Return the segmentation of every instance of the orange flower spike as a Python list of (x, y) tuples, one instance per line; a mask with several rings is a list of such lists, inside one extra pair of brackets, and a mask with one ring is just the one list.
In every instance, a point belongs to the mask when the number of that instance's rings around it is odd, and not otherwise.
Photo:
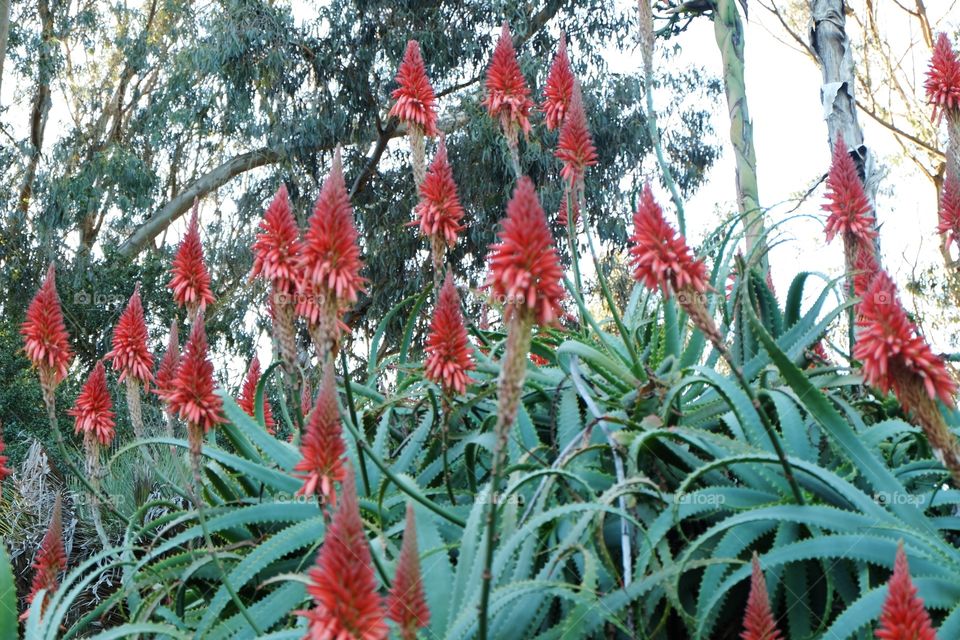
[(396, 567), (394, 580), (387, 599), (387, 616), (398, 624), (401, 640), (416, 640), (418, 629), (426, 627), (431, 619), (423, 588), (413, 506), (408, 502), (406, 513), (406, 523), (400, 555)]
[(300, 232), (290, 207), (286, 185), (281, 185), (259, 224), (256, 239), (252, 247), (254, 255), (254, 262), (251, 272), (251, 278), (262, 277), (272, 283), (277, 290), (286, 293), (294, 293), (299, 279), (299, 256), (301, 248)]
[(173, 391), (173, 387), (180, 361), (179, 334), (178, 322), (175, 318), (171, 324), (166, 351), (160, 360), (154, 379), (153, 392), (162, 400), (169, 403), (169, 397)]
[[(58, 494), (55, 500), (54, 506), (48, 528), (33, 562), (34, 576), (31, 584), (31, 588), (26, 600), (31, 605), (41, 590), (46, 590), (47, 597), (57, 590), (59, 585), (58, 578), (59, 574), (66, 568), (67, 558), (63, 541), (61, 500)], [(29, 614), (29, 609), (20, 617), (24, 620)]]
[(568, 111), (561, 127), (555, 156), (563, 162), (561, 176), (572, 186), (581, 185), (587, 167), (595, 165), (598, 159), (588, 126), (582, 95), (579, 84), (575, 83)]
[(441, 135), (437, 152), (419, 189), (420, 199), (414, 211), (416, 219), (412, 224), (419, 225), (421, 234), (428, 238), (437, 238), (451, 248), (456, 244), (458, 233), (464, 229), (461, 222), (464, 216), (464, 210), (459, 198), (457, 187), (449, 161), (444, 139)]
[(172, 290), (175, 302), (180, 306), (185, 306), (193, 317), (197, 311), (202, 311), (215, 299), (210, 287), (211, 279), (204, 261), (203, 250), (199, 232), (198, 210), (199, 204), (195, 202), (187, 232), (180, 244), (174, 258), (171, 270), (172, 278), (167, 286)]
[(405, 53), (396, 77), (397, 87), (390, 96), (396, 101), (389, 113), (408, 125), (419, 127), (427, 137), (438, 135), (437, 123), (436, 98), (432, 87), (427, 76), (419, 44), (416, 40), (408, 40)]
[(124, 311), (117, 322), (113, 336), (112, 350), (106, 354), (106, 358), (112, 361), (113, 370), (120, 372), (119, 381), (122, 382), (129, 377), (146, 386), (152, 381), (153, 356), (147, 346), (148, 333), (138, 283)]
[(932, 117), (936, 122), (945, 114), (956, 115), (960, 112), (960, 60), (953, 48), (948, 37), (945, 33), (939, 33), (936, 42), (924, 85), (928, 101), (933, 107)]
[(336, 385), (332, 364), (325, 367), (324, 378), (320, 388), (315, 406), (309, 415), (305, 434), (301, 443), (302, 460), (293, 468), (304, 481), (296, 495), (310, 496), (318, 493), (328, 505), (335, 507), (337, 502), (334, 482), (343, 482), (346, 475), (344, 460), (346, 448), (342, 435), (342, 428), (337, 401)]
[(764, 575), (761, 569), (757, 555), (754, 553), (752, 561), (752, 570), (751, 583), (747, 606), (743, 623), (744, 629), (740, 636), (741, 640), (781, 640), (782, 636), (777, 628), (771, 609)]
[(361, 519), (353, 472), (348, 468), (345, 474), (339, 506), (326, 533), (314, 567), (309, 572), (310, 582), (306, 589), (315, 601), (314, 609), (296, 612), (308, 619), (308, 630), (304, 640), (386, 640), (389, 630), (385, 621), (382, 599), (378, 593), (378, 584), (371, 564), (372, 560), (368, 542)]
[(460, 299), (451, 274), (448, 270), (430, 326), (430, 330), (425, 349), (426, 353), (425, 372), (426, 377), (441, 386), (445, 392), (466, 393), (466, 386), (470, 379), (467, 372), (475, 368), (465, 325), (460, 306)]
[(854, 161), (847, 149), (841, 135), (834, 145), (831, 168), (827, 178), (827, 203), (821, 207), (830, 213), (826, 221), (825, 231), (828, 242), (838, 235), (851, 235), (860, 242), (871, 243), (877, 234), (871, 205), (866, 195)]
[(24, 350), (34, 367), (40, 371), (41, 382), (50, 386), (51, 391), (65, 377), (73, 356), (68, 342), (69, 338), (65, 325), (59, 297), (56, 290), (54, 266), (51, 262), (44, 282), (28, 307), (20, 332), (24, 339)]
[(509, 139), (514, 140), (518, 129), (526, 135), (530, 133), (529, 112), (534, 103), (530, 97), (530, 91), (519, 65), (511, 34), (508, 25), (504, 23), (486, 75), (486, 95), (482, 103), (486, 107), (491, 117), (499, 121), (502, 129)]
[[(237, 403), (244, 412), (251, 417), (255, 417), (255, 404), (257, 387), (261, 376), (261, 366), (258, 357), (255, 355), (251, 362), (243, 383)], [(275, 434), (275, 422), (269, 402), (264, 393), (264, 417), (266, 429), (270, 434)]]
[(549, 71), (544, 91), (545, 98), (542, 108), (545, 115), (545, 122), (548, 129), (552, 130), (560, 128), (565, 118), (573, 94), (575, 81), (567, 51), (567, 46), (565, 34), (561, 33), (559, 46)]
[(108, 389), (105, 368), (101, 359), (95, 366), (82, 388), (73, 408), (67, 413), (75, 418), (75, 433), (92, 434), (100, 444), (106, 446), (113, 440), (115, 433), (115, 414), (113, 410), (113, 403)]
[(202, 315), (198, 317), (194, 324), (176, 375), (169, 401), (173, 410), (192, 427), (201, 428), (204, 434), (217, 424), (226, 422), (222, 410), (222, 400), (215, 392), (215, 384), (213, 376), (213, 366), (208, 357), (208, 344)]
[(888, 584), (888, 590), (881, 614), (879, 627), (874, 636), (880, 640), (936, 640), (936, 634), (922, 600), (917, 595), (917, 590), (910, 577), (907, 559), (902, 540), (898, 545), (893, 573)]

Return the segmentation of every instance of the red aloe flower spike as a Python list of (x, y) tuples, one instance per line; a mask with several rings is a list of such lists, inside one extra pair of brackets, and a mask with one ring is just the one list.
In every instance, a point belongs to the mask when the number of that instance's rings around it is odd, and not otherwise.
[[(62, 525), (62, 512), (60, 496), (57, 494), (47, 532), (44, 537), (32, 565), (35, 571), (30, 590), (26, 600), (31, 605), (41, 590), (46, 590), (46, 597), (55, 592), (58, 586), (58, 574), (66, 568), (67, 558), (63, 542)], [(20, 618), (25, 619), (29, 614), (28, 608)]]
[(560, 175), (574, 188), (581, 186), (586, 168), (597, 163), (597, 155), (588, 126), (581, 90), (579, 84), (575, 82), (568, 112), (561, 127), (555, 154), (564, 164)]
[(358, 241), (358, 233), (354, 225), (353, 212), (344, 180), (339, 146), (335, 153), (332, 167), (314, 207), (305, 236), (300, 263), (306, 282), (317, 286), (320, 293), (334, 297), (340, 305), (356, 302), (358, 293), (364, 290), (364, 279), (358, 274), (362, 266)]
[(419, 44), (416, 40), (409, 40), (406, 47), (405, 54), (397, 73), (396, 81), (399, 86), (392, 93), (390, 97), (396, 101), (389, 112), (389, 116), (394, 116), (411, 127), (419, 127), (426, 136), (436, 136), (438, 132), (437, 127), (436, 98), (432, 87), (427, 76)]
[(489, 67), (485, 83), (487, 92), (482, 104), (486, 106), (491, 117), (498, 120), (504, 133), (511, 144), (516, 144), (517, 131), (522, 130), (525, 136), (530, 132), (529, 113), (534, 104), (530, 97), (530, 91), (519, 65), (508, 25), (505, 21)]
[(72, 409), (67, 413), (75, 418), (75, 433), (92, 434), (100, 444), (107, 446), (113, 440), (115, 423), (112, 400), (107, 386), (106, 371), (101, 359), (95, 366), (81, 390)]
[(544, 93), (545, 98), (542, 109), (545, 114), (545, 121), (547, 128), (551, 130), (560, 128), (566, 115), (569, 103), (572, 97), (574, 88), (574, 78), (567, 52), (567, 46), (565, 34), (561, 32), (559, 46), (550, 68), (546, 82)]
[(325, 537), (323, 545), (317, 557), (316, 564), (309, 572), (310, 583), (307, 588), (315, 603), (315, 608), (297, 613), (309, 619), (309, 625), (306, 640), (383, 640), (387, 638), (389, 630), (384, 618), (383, 604), (371, 563), (371, 555), (360, 515), (353, 472), (348, 468), (343, 483), (342, 500)]
[(313, 403), (313, 396), (311, 386), (309, 380), (304, 379), (301, 388), (300, 405), (302, 417), (308, 417)]
[(222, 400), (215, 392), (215, 383), (213, 377), (213, 366), (208, 357), (208, 346), (202, 313), (195, 320), (178, 369), (172, 392), (169, 398), (170, 407), (187, 423), (192, 453), (199, 458), (203, 434), (219, 423), (225, 422), (222, 413)]
[(939, 213), (939, 224), (936, 231), (945, 236), (945, 246), (949, 249), (951, 243), (956, 243), (960, 248), (960, 186), (956, 175), (948, 171), (942, 190)]
[(863, 373), (867, 382), (885, 392), (892, 388), (907, 411), (917, 409), (911, 394), (904, 394), (913, 379), (921, 379), (929, 399), (940, 398), (946, 405), (953, 406), (957, 385), (946, 369), (942, 360), (933, 353), (914, 323), (910, 321), (897, 296), (896, 287), (886, 271), (880, 270), (875, 276), (859, 307), (857, 340), (853, 352), (854, 357), (863, 363)]
[[(568, 191), (565, 190), (564, 194), (561, 198), (560, 205), (557, 216), (557, 223), (562, 229), (566, 230), (569, 224), (568, 209)], [(579, 206), (575, 198), (569, 198), (572, 204), (574, 225), (576, 225), (579, 219)]]
[(148, 333), (138, 283), (124, 311), (120, 317), (114, 330), (112, 350), (106, 354), (106, 358), (112, 360), (113, 369), (120, 372), (119, 381), (122, 382), (129, 377), (145, 385), (152, 380), (153, 357), (147, 346)]
[[(237, 404), (248, 415), (255, 418), (255, 404), (257, 387), (261, 376), (261, 366), (258, 357), (255, 355), (251, 362), (240, 393)], [(275, 433), (275, 422), (272, 414), (272, 410), (265, 393), (263, 403), (266, 430), (272, 435)]]
[(199, 203), (195, 199), (191, 220), (186, 234), (181, 242), (174, 258), (171, 270), (172, 276), (168, 286), (173, 292), (173, 296), (176, 304), (187, 307), (191, 322), (196, 313), (205, 309), (206, 305), (215, 301), (210, 286), (211, 280), (204, 261), (202, 244), (200, 240), (198, 214)]
[(780, 640), (781, 635), (776, 625), (771, 609), (765, 579), (756, 552), (754, 552), (752, 562), (752, 571), (750, 592), (748, 598), (748, 602), (744, 618), (744, 631), (740, 634), (741, 640)]
[(542, 325), (553, 324), (563, 312), (560, 303), (564, 296), (561, 282), (563, 274), (546, 220), (532, 181), (527, 177), (521, 177), (507, 206), (507, 213), (498, 236), (499, 242), (491, 245), (488, 257), (488, 276), (486, 282), (496, 299), (506, 302), (508, 317), (517, 309), (530, 313), (535, 321)]
[(407, 503), (406, 522), (401, 550), (396, 567), (394, 580), (387, 599), (387, 616), (399, 626), (402, 640), (416, 640), (418, 629), (426, 627), (430, 620), (430, 613), (425, 597), (422, 581), (413, 504)]
[(469, 379), (467, 372), (475, 368), (463, 317), (461, 312), (459, 296), (450, 271), (448, 270), (430, 327), (430, 332), (425, 349), (427, 355), (425, 365), (425, 374), (427, 378), (441, 385), (445, 393), (455, 392), (459, 394), (466, 394), (466, 386)]
[(440, 240), (451, 248), (456, 244), (458, 233), (464, 228), (460, 223), (465, 214), (461, 204), (448, 157), (444, 136), (441, 134), (437, 152), (419, 189), (420, 200), (414, 211), (416, 220), (410, 224), (418, 224), (422, 235), (427, 238)]
[(871, 214), (872, 208), (865, 192), (855, 164), (844, 142), (842, 135), (838, 135), (833, 151), (831, 168), (827, 178), (827, 203), (822, 206), (823, 210), (831, 212), (826, 221), (825, 232), (829, 243), (837, 234), (854, 236), (859, 242), (871, 242), (877, 235), (874, 218)]
[(945, 33), (939, 33), (936, 42), (927, 76), (924, 84), (928, 101), (933, 107), (932, 117), (936, 122), (942, 117), (943, 113), (956, 114), (960, 106), (960, 60), (953, 48), (948, 37)]
[(917, 590), (910, 577), (907, 557), (906, 557), (902, 539), (898, 544), (893, 573), (888, 584), (887, 594), (880, 617), (880, 626), (875, 633), (875, 637), (881, 640), (936, 640), (936, 633), (932, 625), (929, 615), (924, 607), (923, 600), (917, 596)]
[(634, 217), (635, 233), (630, 239), (633, 245), (630, 249), (631, 263), (634, 269), (634, 279), (642, 282), (650, 289), (661, 288), (665, 296), (688, 289), (701, 294), (709, 290), (706, 267), (702, 260), (694, 260), (682, 234), (678, 235), (674, 229), (664, 218), (661, 208), (654, 198), (648, 183), (643, 190), (640, 203)]
[(73, 354), (68, 343), (69, 336), (66, 330), (59, 297), (57, 293), (55, 281), (55, 266), (51, 263), (44, 281), (28, 308), (20, 332), (24, 339), (24, 350), (31, 362), (39, 371), (42, 385), (51, 392), (67, 374), (67, 370), (73, 358)]
[(170, 396), (173, 391), (178, 367), (180, 362), (179, 335), (178, 323), (175, 317), (171, 323), (166, 351), (160, 360), (154, 379), (153, 392), (163, 401), (169, 403)]
[(8, 457), (1, 454), (5, 449), (5, 444), (2, 432), (2, 425), (0, 425), (0, 481), (2, 481), (13, 474), (13, 470), (8, 467)]
[(263, 277), (272, 283), (275, 290), (287, 294), (294, 293), (299, 279), (299, 256), (301, 245), (299, 228), (291, 210), (286, 185), (281, 185), (259, 224), (257, 237), (252, 247), (254, 260), (250, 278)]
[(881, 268), (876, 258), (875, 249), (872, 244), (858, 243), (857, 252), (854, 264), (854, 272), (853, 280), (854, 296), (862, 298), (866, 295), (866, 292), (872, 282), (874, 277)]
[(336, 494), (334, 482), (343, 482), (346, 475), (344, 464), (346, 449), (342, 436), (342, 428), (337, 401), (337, 394), (332, 365), (328, 363), (325, 368), (324, 378), (319, 391), (316, 404), (309, 416), (307, 427), (301, 446), (302, 460), (294, 467), (295, 471), (304, 472), (298, 475), (304, 480), (303, 486), (297, 491), (297, 495), (311, 496), (318, 493), (331, 506), (336, 507)]

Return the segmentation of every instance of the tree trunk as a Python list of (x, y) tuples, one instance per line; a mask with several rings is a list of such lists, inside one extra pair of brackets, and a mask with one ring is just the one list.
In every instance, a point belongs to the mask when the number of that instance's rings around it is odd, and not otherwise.
[[(10, 0), (0, 0), (0, 90), (2, 90), (2, 80), (6, 49), (8, 40), (10, 7)], [(0, 91), (1, 96), (3, 91)]]

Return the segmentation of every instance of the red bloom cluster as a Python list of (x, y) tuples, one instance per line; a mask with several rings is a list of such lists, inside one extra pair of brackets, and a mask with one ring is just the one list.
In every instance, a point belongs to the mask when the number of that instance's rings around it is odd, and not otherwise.
[(343, 460), (346, 450), (342, 435), (342, 429), (336, 395), (336, 389), (332, 366), (328, 365), (325, 369), (324, 377), (315, 406), (309, 416), (306, 432), (301, 444), (301, 451), (303, 458), (294, 468), (304, 481), (303, 486), (297, 491), (297, 495), (309, 495), (319, 494), (332, 506), (336, 506), (336, 494), (334, 482), (343, 482), (347, 474)]
[(300, 265), (303, 270), (300, 294), (310, 295), (309, 285), (316, 285), (318, 293), (332, 294), (339, 303), (356, 303), (358, 293), (363, 290), (364, 280), (359, 274), (362, 265), (358, 243), (358, 234), (353, 221), (353, 213), (343, 175), (339, 147), (335, 153), (332, 168), (316, 201), (302, 247)]
[(324, 538), (324, 543), (317, 557), (316, 564), (309, 572), (310, 583), (307, 588), (315, 603), (314, 609), (297, 612), (308, 618), (309, 626), (305, 640), (385, 640), (389, 630), (385, 620), (377, 583), (371, 564), (371, 555), (360, 515), (353, 473), (348, 469), (343, 482), (342, 501)]
[(917, 590), (911, 580), (907, 558), (901, 541), (898, 546), (893, 574), (888, 584), (888, 590), (881, 614), (879, 627), (875, 633), (875, 637), (881, 640), (936, 640), (936, 633), (932, 626), (931, 620), (924, 606), (922, 599), (917, 596)]
[(652, 290), (659, 286), (666, 296), (689, 287), (699, 294), (708, 291), (707, 271), (704, 262), (693, 258), (683, 236), (678, 234), (664, 218), (662, 210), (654, 198), (648, 183), (643, 190), (637, 211), (634, 215), (635, 232), (631, 237), (632, 246), (630, 250), (634, 278)]
[(561, 33), (559, 46), (549, 71), (544, 90), (545, 99), (542, 108), (547, 128), (551, 130), (559, 128), (563, 122), (573, 93), (575, 80), (567, 53), (567, 47), (565, 34)]
[(583, 178), (587, 166), (591, 166), (597, 164), (597, 155), (588, 126), (582, 95), (579, 84), (575, 83), (572, 96), (569, 105), (569, 110), (562, 124), (558, 140), (557, 150), (554, 154), (565, 164), (560, 174), (572, 186), (578, 184)]
[(206, 305), (215, 301), (210, 286), (211, 280), (204, 261), (202, 245), (199, 233), (198, 210), (198, 203), (195, 203), (187, 232), (180, 244), (172, 264), (172, 279), (167, 285), (173, 292), (173, 296), (178, 305), (201, 311), (205, 309)]
[[(251, 362), (238, 399), (238, 406), (248, 415), (255, 418), (255, 404), (257, 387), (261, 376), (261, 366), (258, 357), (255, 355)], [(264, 394), (263, 404), (264, 416), (266, 430), (271, 434), (275, 433), (275, 422), (270, 404)]]
[(534, 103), (530, 97), (530, 91), (519, 65), (508, 25), (504, 22), (500, 36), (487, 72), (486, 83), (487, 94), (482, 103), (486, 106), (491, 117), (499, 120), (504, 133), (521, 129), (526, 136), (530, 131), (529, 112)]
[(956, 176), (948, 172), (942, 190), (940, 203), (938, 232), (946, 237), (946, 245), (949, 249), (950, 243), (956, 243), (960, 248), (960, 186)]
[(771, 609), (764, 575), (762, 571), (756, 554), (754, 554), (752, 562), (752, 570), (751, 583), (747, 606), (744, 618), (744, 629), (740, 636), (742, 640), (780, 640), (781, 635), (776, 625)]
[(153, 391), (161, 400), (168, 402), (174, 387), (178, 367), (181, 359), (179, 347), (178, 324), (175, 317), (171, 324), (166, 352), (161, 359), (155, 375)]
[(564, 296), (561, 282), (563, 274), (544, 213), (532, 182), (528, 177), (521, 177), (507, 206), (507, 213), (498, 236), (499, 242), (491, 246), (488, 261), (489, 272), (486, 282), (496, 299), (506, 304), (508, 314), (515, 309), (524, 309), (533, 313), (536, 321), (541, 325), (554, 323), (562, 313), (560, 302)]
[(57, 384), (66, 376), (68, 367), (74, 356), (70, 348), (59, 298), (56, 290), (54, 266), (51, 262), (44, 282), (27, 309), (25, 322), (21, 325), (21, 331), (25, 344), (24, 349), (33, 366), (40, 369), (42, 376), (49, 376), (50, 383)]
[[(565, 192), (561, 198), (560, 205), (557, 216), (557, 222), (563, 229), (567, 228), (569, 223), (568, 212), (568, 194)], [(579, 219), (579, 207), (575, 197), (571, 197), (570, 199), (572, 203), (574, 225), (576, 225)]]
[(933, 117), (935, 121), (942, 117), (943, 112), (952, 113), (960, 109), (960, 60), (953, 48), (948, 37), (945, 33), (939, 33), (935, 46), (930, 65), (924, 85), (929, 103), (933, 105)]
[(261, 276), (272, 282), (277, 291), (294, 294), (299, 277), (300, 232), (290, 207), (288, 193), (285, 185), (281, 185), (259, 224), (257, 237), (252, 247), (254, 257), (251, 278)]
[[(60, 496), (57, 495), (47, 532), (44, 537), (32, 565), (35, 571), (30, 590), (26, 600), (30, 605), (41, 590), (47, 590), (47, 596), (56, 591), (58, 584), (58, 574), (66, 568), (67, 558), (63, 542), (61, 503)], [(28, 616), (29, 610), (24, 612), (23, 617)]]
[(873, 245), (860, 244), (857, 249), (857, 253), (854, 262), (854, 269), (853, 284), (854, 296), (862, 298), (866, 295), (866, 292), (872, 282), (874, 277), (880, 270), (880, 266), (877, 260)]
[(103, 445), (109, 445), (114, 436), (115, 423), (112, 400), (107, 385), (106, 372), (102, 361), (98, 361), (81, 390), (72, 409), (67, 413), (75, 418), (75, 433), (92, 434)]
[(414, 211), (417, 220), (410, 224), (419, 224), (420, 231), (425, 237), (442, 239), (448, 247), (454, 247), (458, 233), (464, 228), (460, 223), (464, 215), (464, 210), (459, 199), (443, 136), (441, 136), (437, 152), (419, 189), (420, 199)]
[(446, 392), (452, 391), (464, 395), (469, 378), (467, 372), (475, 368), (460, 305), (460, 299), (451, 273), (448, 271), (430, 327), (430, 332), (425, 348), (426, 353), (425, 372), (427, 378), (441, 385)]
[(831, 241), (837, 233), (853, 235), (859, 241), (869, 242), (877, 235), (874, 218), (871, 214), (872, 208), (866, 195), (855, 164), (846, 147), (842, 135), (838, 135), (833, 151), (832, 164), (827, 179), (827, 203), (821, 207), (830, 213), (827, 220), (825, 230), (827, 240)]
[(897, 296), (896, 286), (885, 271), (880, 270), (874, 277), (859, 306), (858, 333), (853, 355), (863, 363), (863, 373), (867, 382), (885, 392), (892, 388), (909, 412), (915, 407), (906, 406), (907, 395), (900, 392), (905, 388), (905, 376), (919, 376), (931, 400), (938, 397), (946, 404), (953, 406), (957, 385), (947, 371), (941, 359), (933, 353), (905, 312)]
[(208, 357), (208, 345), (202, 316), (198, 316), (193, 326), (173, 384), (173, 389), (168, 398), (172, 411), (176, 412), (190, 425), (202, 428), (205, 433), (216, 424), (225, 422), (222, 413), (222, 399), (214, 392), (213, 366)]
[(398, 88), (392, 92), (391, 96), (396, 102), (388, 113), (411, 126), (419, 126), (427, 136), (434, 136), (438, 134), (437, 127), (436, 98), (432, 87), (427, 76), (419, 44), (416, 40), (408, 40), (404, 56), (396, 77)]
[(106, 354), (106, 358), (112, 360), (113, 370), (120, 371), (119, 382), (129, 377), (145, 385), (152, 380), (153, 357), (147, 346), (148, 333), (138, 283), (126, 308), (120, 317), (114, 331), (111, 351)]
[(8, 457), (1, 454), (5, 449), (5, 443), (2, 436), (2, 427), (0, 427), (0, 481), (4, 480), (8, 477), (13, 474), (13, 470), (8, 467)]
[(416, 640), (418, 629), (425, 627), (429, 624), (430, 612), (426, 601), (422, 582), (414, 512), (412, 505), (407, 503), (406, 522), (401, 550), (396, 567), (394, 580), (387, 599), (387, 616), (399, 625), (401, 640)]

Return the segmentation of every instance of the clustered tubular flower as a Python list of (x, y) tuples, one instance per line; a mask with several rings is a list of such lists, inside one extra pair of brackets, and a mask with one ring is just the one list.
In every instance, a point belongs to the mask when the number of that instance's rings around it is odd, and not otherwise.
[[(261, 375), (261, 367), (258, 356), (254, 356), (251, 362), (244, 380), (238, 400), (237, 405), (248, 415), (255, 418), (255, 404), (257, 388)], [(263, 404), (264, 419), (266, 429), (272, 436), (275, 432), (275, 422), (269, 402), (264, 393)]]
[(561, 198), (560, 205), (557, 216), (557, 224), (563, 229), (567, 229), (570, 222), (568, 215), (568, 199), (571, 201), (573, 212), (573, 224), (576, 225), (579, 219), (579, 206), (575, 198), (568, 198), (568, 193), (566, 191)]
[(575, 82), (572, 96), (569, 103), (569, 109), (561, 127), (555, 156), (563, 162), (561, 176), (567, 183), (572, 192), (577, 192), (582, 186), (584, 175), (587, 167), (597, 164), (597, 155), (588, 126), (581, 90), (579, 84)]
[[(46, 590), (45, 599), (58, 589), (58, 574), (66, 568), (67, 558), (63, 542), (61, 501), (58, 493), (55, 500), (53, 510), (47, 531), (41, 543), (32, 565), (34, 573), (30, 591), (26, 599), (27, 603), (32, 605), (40, 591)], [(25, 619), (29, 614), (29, 608), (22, 614), (21, 619)], [(46, 604), (42, 603), (41, 608)]]
[(129, 378), (147, 386), (152, 379), (153, 357), (147, 346), (148, 333), (138, 283), (126, 307), (119, 319), (113, 333), (112, 350), (106, 354), (106, 358), (112, 361), (113, 370), (120, 372), (119, 382)]
[(100, 445), (107, 446), (113, 440), (115, 433), (115, 414), (112, 409), (113, 403), (108, 389), (105, 368), (101, 359), (95, 366), (81, 390), (72, 409), (67, 414), (75, 418), (75, 433), (89, 435), (94, 438)]
[(340, 147), (334, 153), (333, 165), (319, 195), (310, 218), (301, 251), (300, 266), (302, 270), (297, 311), (307, 319), (323, 363), (335, 353), (341, 329), (346, 328), (339, 319), (343, 311), (357, 300), (359, 293), (364, 290), (365, 281), (359, 274), (362, 267), (357, 233), (342, 170)]
[(302, 246), (299, 228), (290, 207), (288, 193), (285, 185), (281, 185), (259, 224), (257, 237), (252, 248), (254, 255), (254, 264), (250, 274), (251, 278), (262, 277), (271, 283), (269, 306), (274, 328), (274, 334), (287, 374), (292, 375), (296, 368), (297, 354), (295, 316), (295, 298), (301, 278), (300, 269), (300, 254)]
[(0, 426), (0, 482), (1, 482), (13, 474), (13, 470), (7, 466), (9, 461), (7, 456), (2, 454), (6, 446), (3, 437), (2, 430), (2, 426)]
[(162, 401), (169, 404), (169, 399), (173, 391), (178, 367), (181, 359), (179, 345), (179, 326), (175, 317), (170, 326), (167, 348), (160, 361), (153, 380), (154, 384), (152, 390)]
[(482, 103), (486, 106), (491, 117), (498, 120), (509, 144), (512, 148), (516, 145), (518, 132), (522, 130), (525, 136), (530, 133), (529, 112), (534, 103), (530, 97), (530, 91), (519, 65), (508, 24), (504, 23), (487, 72), (486, 83), (486, 95)]
[(52, 399), (53, 390), (62, 381), (73, 358), (73, 354), (70, 348), (59, 297), (56, 290), (54, 265), (51, 263), (44, 281), (28, 308), (20, 331), (25, 343), (24, 350), (34, 367), (38, 369), (44, 393)]
[(826, 223), (825, 231), (828, 243), (838, 234), (843, 235), (846, 244), (849, 235), (855, 242), (870, 243), (877, 235), (871, 204), (866, 195), (854, 161), (847, 149), (842, 135), (838, 135), (833, 151), (831, 168), (827, 178), (827, 202), (822, 208), (830, 213)]
[(408, 503), (406, 513), (406, 522), (400, 554), (397, 562), (394, 579), (387, 600), (387, 617), (398, 624), (401, 640), (416, 640), (418, 629), (426, 627), (429, 623), (430, 615), (423, 588), (417, 539), (414, 511), (412, 504)]
[(213, 377), (213, 366), (208, 357), (208, 344), (202, 315), (198, 315), (194, 323), (180, 363), (169, 400), (172, 409), (187, 423), (191, 454), (197, 472), (203, 435), (217, 424), (225, 422), (222, 413), (222, 400), (215, 392), (215, 385)]
[(937, 230), (945, 238), (945, 245), (948, 249), (955, 242), (960, 249), (960, 186), (957, 176), (948, 172), (942, 189), (939, 212), (939, 222)]
[(765, 579), (756, 552), (752, 559), (752, 570), (750, 590), (743, 623), (744, 629), (740, 636), (741, 640), (778, 640), (782, 637), (776, 625), (771, 609)]
[(346, 449), (342, 436), (342, 429), (336, 395), (336, 388), (332, 364), (328, 363), (325, 368), (324, 376), (315, 406), (309, 416), (305, 434), (301, 443), (302, 460), (293, 468), (305, 482), (296, 495), (311, 496), (318, 493), (328, 505), (336, 506), (336, 497), (335, 482), (343, 483), (347, 475), (344, 460)]
[(893, 573), (889, 581), (887, 594), (880, 617), (880, 625), (874, 636), (880, 640), (936, 640), (936, 634), (922, 600), (917, 594), (917, 590), (910, 577), (908, 562), (902, 541), (899, 541)]
[(665, 219), (661, 208), (654, 198), (649, 183), (643, 189), (637, 211), (634, 215), (634, 233), (631, 237), (630, 253), (634, 279), (642, 283), (651, 290), (660, 288), (665, 297), (676, 295), (678, 303), (687, 313), (694, 324), (718, 347), (722, 347), (722, 337), (703, 300), (703, 295), (710, 291), (706, 267), (703, 261), (693, 257), (685, 240)]
[(928, 101), (933, 107), (932, 118), (938, 122), (945, 112), (949, 116), (956, 116), (960, 111), (960, 60), (953, 48), (948, 37), (945, 33), (940, 33), (936, 42), (924, 85)]
[(546, 220), (532, 181), (527, 177), (522, 177), (518, 182), (507, 208), (507, 214), (498, 237), (499, 242), (492, 245), (488, 257), (488, 275), (486, 283), (495, 299), (506, 303), (506, 312), (508, 316), (518, 312), (530, 315), (534, 321), (542, 325), (554, 324), (562, 313), (561, 302), (564, 296), (561, 282), (563, 274)]
[(406, 46), (405, 54), (397, 73), (396, 80), (399, 87), (392, 92), (391, 97), (396, 101), (389, 112), (389, 116), (394, 116), (411, 128), (418, 127), (425, 136), (436, 136), (438, 132), (437, 127), (436, 96), (427, 76), (419, 44), (416, 40), (409, 40)]
[(435, 243), (451, 248), (456, 244), (458, 233), (464, 229), (461, 222), (464, 216), (464, 209), (460, 201), (449, 160), (444, 138), (441, 134), (437, 152), (419, 189), (420, 199), (414, 210), (416, 220), (409, 224), (418, 225), (422, 235)]
[(450, 271), (448, 270), (430, 327), (430, 331), (425, 348), (426, 355), (425, 374), (427, 378), (441, 386), (445, 393), (465, 394), (469, 378), (467, 372), (475, 368), (460, 305), (460, 299)]
[(884, 392), (892, 390), (906, 412), (910, 413), (923, 430), (937, 457), (951, 473), (956, 483), (960, 484), (960, 444), (945, 422), (935, 402), (936, 397), (949, 406), (953, 407), (957, 384), (949, 374), (942, 360), (934, 354), (904, 310), (897, 296), (896, 287), (887, 273), (880, 270), (874, 277), (858, 308), (857, 339), (853, 351), (854, 357), (862, 362), (862, 369), (866, 382)]
[(180, 244), (174, 258), (171, 270), (172, 278), (168, 285), (172, 292), (176, 303), (187, 308), (190, 321), (193, 322), (197, 313), (205, 310), (206, 305), (215, 301), (210, 286), (211, 279), (205, 264), (199, 230), (198, 212), (199, 202), (195, 201), (187, 232)]
[(945, 404), (952, 406), (957, 386), (947, 371), (941, 359), (933, 353), (914, 323), (910, 321), (897, 296), (896, 286), (886, 272), (881, 270), (876, 274), (859, 307), (860, 317), (857, 323), (858, 329), (854, 357), (862, 362), (863, 372), (867, 382), (885, 392), (893, 389), (908, 411), (916, 408), (907, 404), (910, 396), (901, 397), (909, 380), (914, 379), (920, 380), (930, 399), (940, 398)]
[(567, 52), (567, 46), (565, 34), (561, 32), (559, 46), (550, 68), (544, 90), (544, 101), (542, 108), (545, 115), (545, 124), (549, 130), (559, 129), (563, 122), (574, 90), (574, 78)]
[(389, 630), (384, 618), (383, 603), (378, 591), (377, 583), (371, 564), (372, 559), (360, 514), (353, 472), (348, 467), (342, 485), (342, 499), (325, 536), (323, 545), (317, 556), (316, 564), (309, 572), (308, 592), (314, 599), (314, 608), (296, 613), (308, 619), (308, 630), (304, 640), (383, 640), (387, 638)]

